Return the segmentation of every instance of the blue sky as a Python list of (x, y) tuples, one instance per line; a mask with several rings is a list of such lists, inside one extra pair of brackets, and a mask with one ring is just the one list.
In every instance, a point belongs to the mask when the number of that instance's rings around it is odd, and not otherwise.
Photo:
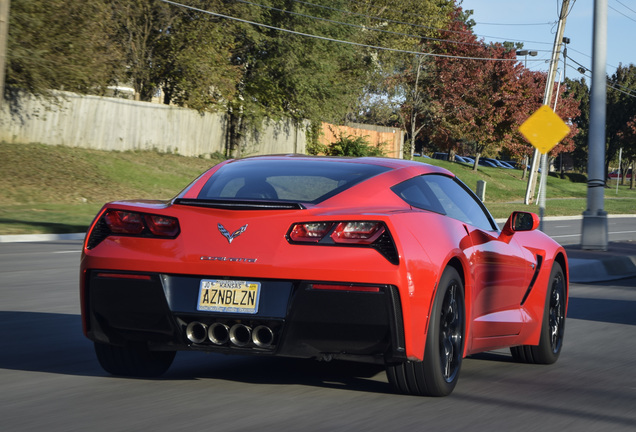
[[(556, 25), (563, 0), (534, 0), (530, 1), (512, 0), (463, 0), (461, 7), (475, 11), (472, 17), (477, 23), (474, 29), (479, 38), (487, 42), (519, 41), (524, 43), (524, 49), (539, 51), (536, 57), (527, 56), (527, 67), (534, 70), (547, 71), (556, 32)], [(620, 62), (625, 66), (636, 63), (636, 0), (606, 0), (608, 5), (607, 16), (607, 57), (606, 74), (611, 76), (615, 71)], [(564, 36), (570, 38), (565, 74), (572, 79), (581, 78), (576, 61), (590, 70), (592, 65), (592, 55), (594, 0), (570, 0), (570, 12), (566, 20)], [(558, 77), (563, 70), (563, 57), (561, 57)], [(590, 83), (588, 71), (586, 81)], [(519, 57), (523, 62), (526, 57)]]

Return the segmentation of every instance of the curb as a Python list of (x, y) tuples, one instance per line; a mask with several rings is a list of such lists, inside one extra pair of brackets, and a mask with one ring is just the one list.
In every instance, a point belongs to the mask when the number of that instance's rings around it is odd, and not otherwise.
[(0, 235), (0, 243), (35, 242), (53, 241), (68, 240), (84, 240), (86, 233), (68, 233), (66, 234), (30, 234), (8, 235)]

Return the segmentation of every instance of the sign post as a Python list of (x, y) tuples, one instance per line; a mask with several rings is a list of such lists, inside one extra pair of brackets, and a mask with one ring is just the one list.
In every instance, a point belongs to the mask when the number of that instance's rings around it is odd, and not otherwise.
[(570, 129), (564, 121), (547, 105), (543, 105), (528, 118), (519, 128), (522, 134), (541, 154), (541, 180), (539, 192), (540, 222), (540, 229), (543, 230), (543, 221), (545, 210), (545, 197), (548, 172), (547, 153), (559, 142), (568, 135)]

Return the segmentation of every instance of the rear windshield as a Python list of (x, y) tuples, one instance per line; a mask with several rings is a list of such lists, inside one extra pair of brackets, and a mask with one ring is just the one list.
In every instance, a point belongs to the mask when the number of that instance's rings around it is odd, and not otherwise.
[(198, 199), (226, 199), (284, 201), (312, 203), (318, 203), (347, 189), (364, 180), (391, 169), (387, 167), (343, 161), (337, 161), (325, 159), (304, 160), (243, 159), (223, 166), (209, 179), (200, 192)]

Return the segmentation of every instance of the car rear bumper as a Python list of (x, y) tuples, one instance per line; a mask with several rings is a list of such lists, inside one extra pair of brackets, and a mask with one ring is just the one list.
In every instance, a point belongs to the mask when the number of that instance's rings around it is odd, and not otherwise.
[(355, 290), (356, 285), (350, 290), (315, 289), (312, 281), (260, 280), (261, 290), (258, 310), (252, 314), (199, 311), (197, 306), (200, 284), (204, 277), (145, 273), (101, 271), (94, 270), (86, 272), (83, 297), (83, 317), (86, 334), (90, 340), (117, 345), (144, 343), (154, 350), (194, 350), (241, 354), (253, 354), (322, 359), (339, 358), (380, 363), (402, 361), (406, 359), (402, 314), (397, 286), (378, 285), (376, 291)]

